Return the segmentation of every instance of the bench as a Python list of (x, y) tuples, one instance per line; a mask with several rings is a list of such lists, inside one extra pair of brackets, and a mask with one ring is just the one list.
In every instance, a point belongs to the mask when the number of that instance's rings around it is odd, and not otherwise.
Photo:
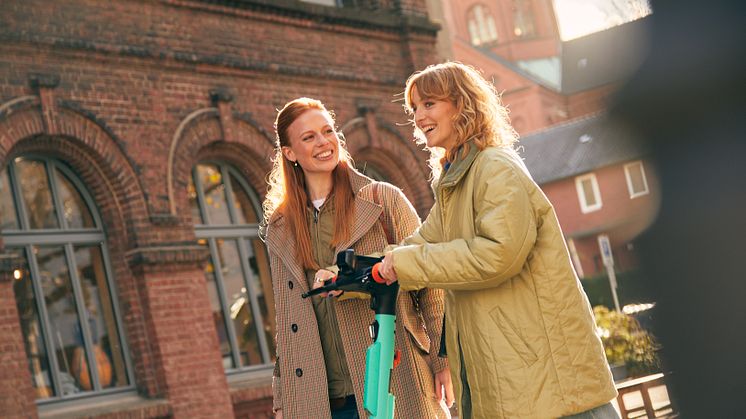
[[(650, 388), (666, 385), (664, 379), (664, 374), (660, 373), (618, 383), (616, 386), (618, 393), (617, 399), (622, 419), (632, 419), (644, 416), (650, 419), (660, 417), (667, 417), (674, 416), (674, 410), (668, 397), (664, 402), (652, 403), (649, 391)], [(642, 398), (642, 405), (638, 405), (631, 407), (626, 407), (623, 395), (638, 392), (639, 392)]]

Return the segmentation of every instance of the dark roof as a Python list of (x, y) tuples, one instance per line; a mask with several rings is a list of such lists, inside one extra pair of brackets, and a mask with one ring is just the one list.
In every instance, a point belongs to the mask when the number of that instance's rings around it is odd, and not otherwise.
[(649, 47), (649, 38), (650, 16), (649, 16), (575, 39), (563, 42), (561, 46), (562, 73), (561, 78), (561, 93), (570, 94), (590, 89), (629, 78), (640, 65)]
[(519, 151), (535, 181), (539, 184), (543, 184), (569, 177), (579, 175), (612, 164), (639, 159), (646, 154), (645, 150), (630, 130), (609, 120), (605, 115), (596, 115), (555, 126), (522, 138), (518, 143)]

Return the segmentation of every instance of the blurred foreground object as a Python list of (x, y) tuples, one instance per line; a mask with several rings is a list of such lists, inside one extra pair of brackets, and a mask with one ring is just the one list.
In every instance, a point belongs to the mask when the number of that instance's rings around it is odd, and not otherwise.
[(650, 285), (657, 301), (656, 334), (662, 344), (665, 367), (671, 371), (672, 398), (678, 403), (682, 418), (746, 418), (746, 407), (742, 401), (746, 372), (746, 304), (746, 285), (743, 261), (746, 254), (746, 118), (744, 80), (746, 57), (743, 53), (744, 29), (744, 4), (738, 1), (697, 2), (698, 1), (653, 1), (651, 54), (634, 78), (621, 90), (611, 114), (637, 130), (651, 148), (661, 184), (662, 200), (658, 218), (640, 242), (642, 265), (652, 280)]

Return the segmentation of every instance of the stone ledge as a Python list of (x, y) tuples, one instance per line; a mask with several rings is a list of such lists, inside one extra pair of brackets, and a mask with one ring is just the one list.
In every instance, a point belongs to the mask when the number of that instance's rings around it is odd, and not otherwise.
[(172, 409), (166, 400), (158, 399), (149, 400), (136, 395), (113, 398), (105, 401), (99, 401), (87, 403), (79, 403), (67, 406), (55, 406), (39, 407), (39, 419), (123, 419), (128, 418), (151, 419), (170, 418), (173, 414)]
[(186, 264), (201, 265), (206, 262), (209, 256), (209, 252), (207, 248), (194, 244), (166, 244), (159, 246), (134, 248), (126, 253), (127, 261), (131, 267), (162, 265)]
[(231, 400), (234, 405), (267, 399), (271, 400), (273, 396), (272, 385), (272, 372), (270, 369), (267, 374), (246, 379), (246, 380), (230, 383)]

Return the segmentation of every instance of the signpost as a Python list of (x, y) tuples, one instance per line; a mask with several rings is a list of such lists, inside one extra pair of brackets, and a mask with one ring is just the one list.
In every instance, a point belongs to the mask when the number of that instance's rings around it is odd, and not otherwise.
[(603, 263), (605, 265), (609, 279), (611, 291), (616, 311), (621, 311), (620, 308), (617, 293), (617, 282), (614, 269), (614, 263), (612, 251), (609, 238), (605, 233), (597, 236), (598, 241)]

